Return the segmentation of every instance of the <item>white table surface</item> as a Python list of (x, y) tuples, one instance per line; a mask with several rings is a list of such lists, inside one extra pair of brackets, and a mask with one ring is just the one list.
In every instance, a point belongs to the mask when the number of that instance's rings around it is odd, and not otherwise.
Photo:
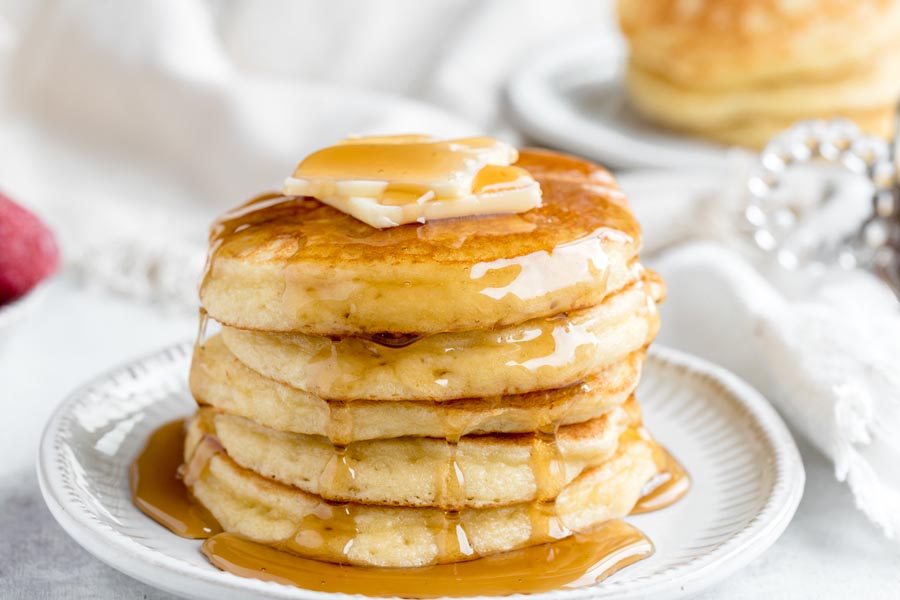
[[(0, 437), (0, 598), (85, 598), (108, 599), (133, 598), (155, 599), (172, 597), (133, 580), (104, 565), (74, 543), (54, 521), (40, 497), (34, 470), (36, 449), (43, 424), (58, 402), (73, 388), (97, 374), (120, 363), (194, 336), (196, 316), (169, 313), (97, 290), (85, 290), (63, 277), (52, 284), (42, 305), (11, 331), (0, 331), (0, 397), (5, 416)], [(775, 547), (723, 583), (697, 597), (705, 599), (846, 599), (874, 600), (900, 597), (900, 544), (889, 542), (854, 508), (850, 492), (833, 478), (831, 464), (815, 450), (798, 440), (807, 472), (807, 488), (796, 517)]]

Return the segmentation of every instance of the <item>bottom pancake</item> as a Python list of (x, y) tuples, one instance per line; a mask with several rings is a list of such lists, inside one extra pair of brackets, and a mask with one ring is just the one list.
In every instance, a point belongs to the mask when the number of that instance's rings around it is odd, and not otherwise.
[(542, 543), (570, 535), (571, 531), (586, 531), (610, 519), (626, 516), (638, 501), (645, 485), (661, 471), (653, 442), (633, 428), (621, 436), (616, 454), (603, 464), (584, 471), (563, 489), (554, 502), (521, 504), (490, 508), (473, 508), (450, 513), (434, 508), (394, 507), (329, 503), (320, 497), (264, 477), (235, 463), (214, 437), (194, 427), (185, 442), (185, 482), (195, 498), (215, 517), (226, 531), (306, 557), (361, 566), (412, 567), (467, 560)]
[(637, 402), (631, 399), (625, 407), (615, 407), (601, 417), (582, 423), (560, 427), (555, 437), (537, 434), (464, 436), (455, 446), (442, 439), (414, 437), (355, 442), (345, 447), (335, 447), (324, 437), (282, 432), (264, 427), (244, 418), (201, 409), (188, 429), (211, 433), (220, 441), (228, 455), (240, 465), (270, 478), (333, 501), (400, 506), (437, 507), (454, 510), (470, 507), (500, 506), (555, 498), (565, 486), (586, 469), (604, 462), (615, 453), (620, 435), (634, 423), (639, 423)]

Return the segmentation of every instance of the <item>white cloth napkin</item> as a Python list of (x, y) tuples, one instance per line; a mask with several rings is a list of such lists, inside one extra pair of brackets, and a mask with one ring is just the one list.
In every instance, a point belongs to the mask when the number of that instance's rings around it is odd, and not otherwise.
[[(649, 173), (624, 178), (639, 183), (632, 198), (649, 244), (649, 262), (665, 278), (670, 294), (661, 309), (663, 326), (659, 341), (720, 363), (750, 381), (774, 403), (795, 431), (805, 436), (834, 461), (836, 477), (849, 483), (859, 508), (891, 538), (900, 536), (900, 351), (900, 305), (888, 286), (867, 272), (817, 265), (786, 272), (769, 258), (747, 249), (736, 226), (747, 157), (732, 173), (694, 173), (692, 186), (685, 183), (685, 174)], [(832, 182), (839, 207), (831, 217), (843, 217), (843, 227), (858, 221), (869, 201), (867, 185), (845, 175)], [(832, 173), (813, 171), (796, 178), (794, 184), (807, 193), (818, 193)], [(683, 181), (680, 189), (669, 185), (671, 179)]]

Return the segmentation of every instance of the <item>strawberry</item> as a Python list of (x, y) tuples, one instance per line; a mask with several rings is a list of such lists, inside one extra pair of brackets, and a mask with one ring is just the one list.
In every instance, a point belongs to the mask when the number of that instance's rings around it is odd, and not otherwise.
[(57, 269), (59, 261), (59, 251), (52, 231), (35, 215), (0, 193), (0, 304), (12, 301), (23, 296), (41, 281), (50, 275)]

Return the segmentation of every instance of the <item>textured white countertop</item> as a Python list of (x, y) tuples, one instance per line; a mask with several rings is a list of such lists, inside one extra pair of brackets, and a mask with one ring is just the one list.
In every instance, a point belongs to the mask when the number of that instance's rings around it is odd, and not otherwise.
[[(79, 548), (55, 522), (41, 500), (34, 472), (35, 454), (42, 425), (58, 402), (77, 385), (115, 365), (194, 335), (195, 317), (168, 313), (98, 291), (83, 290), (64, 278), (51, 285), (43, 304), (10, 331), (0, 329), (0, 396), (6, 412), (0, 449), (0, 598), (167, 598), (171, 597), (115, 571)], [(849, 491), (834, 479), (829, 461), (798, 439), (807, 472), (807, 487), (797, 515), (781, 539), (765, 554), (720, 585), (698, 596), (704, 599), (829, 599), (862, 598), (870, 600), (900, 597), (900, 545), (887, 542), (855, 508)]]

